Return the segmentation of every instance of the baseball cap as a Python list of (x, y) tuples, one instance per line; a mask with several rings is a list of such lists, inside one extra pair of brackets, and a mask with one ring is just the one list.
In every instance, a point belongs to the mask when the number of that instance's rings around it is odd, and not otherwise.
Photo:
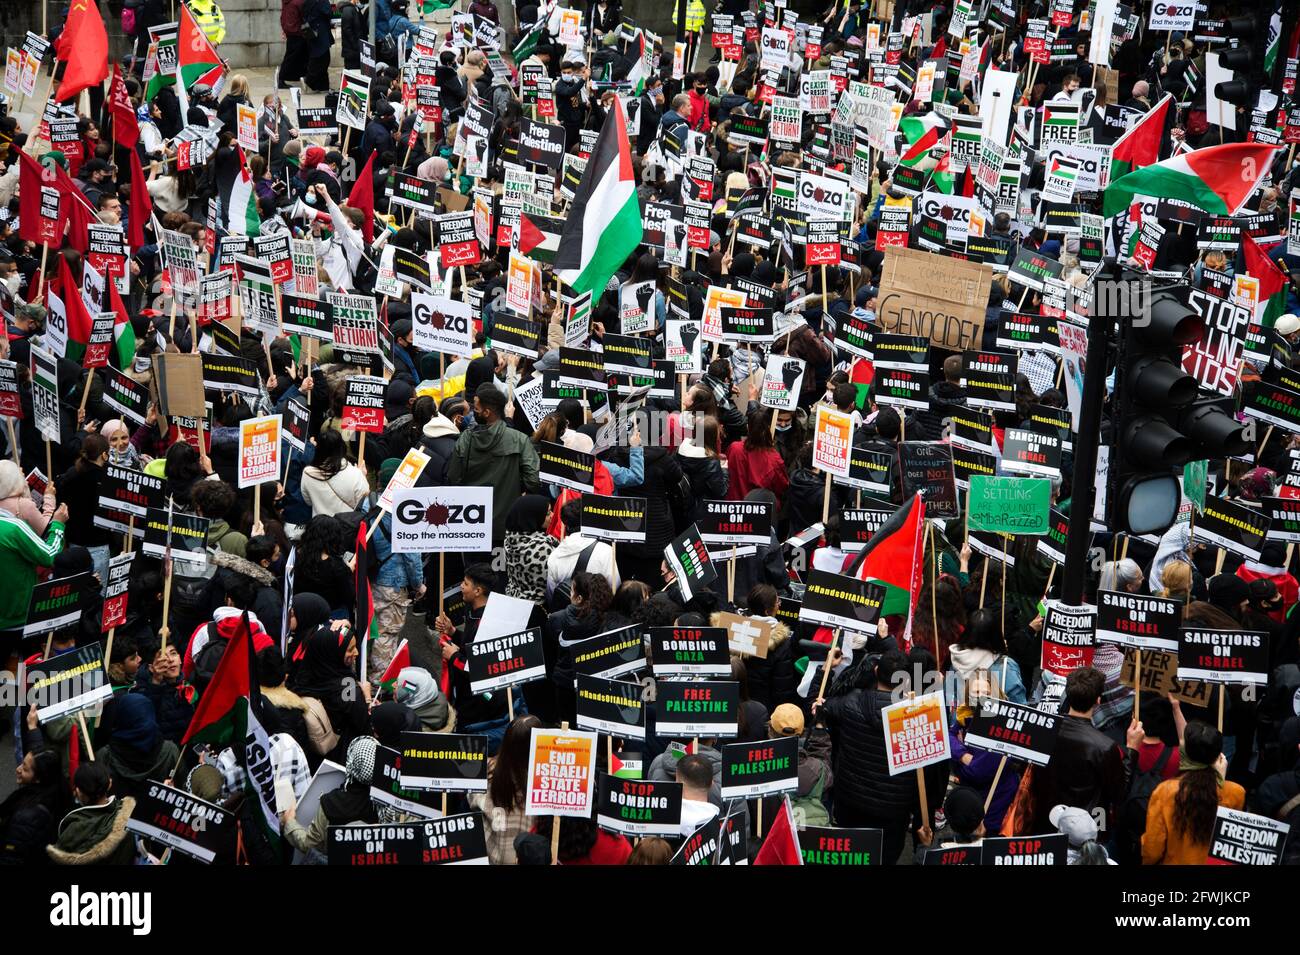
[(1049, 821), (1060, 832), (1066, 835), (1071, 846), (1077, 848), (1089, 841), (1095, 840), (1098, 834), (1098, 826), (1095, 820), (1087, 811), (1080, 808), (1057, 804), (1049, 813)]
[(959, 834), (968, 835), (975, 832), (982, 822), (985, 814), (984, 810), (983, 799), (977, 790), (968, 786), (957, 786), (948, 795), (944, 804), (944, 812), (951, 827)]
[(1275, 331), (1282, 336), (1287, 336), (1295, 334), (1300, 331), (1300, 318), (1293, 314), (1286, 314), (1277, 319), (1275, 326)]
[(787, 703), (777, 706), (771, 715), (769, 722), (771, 737), (790, 736), (800, 736), (804, 733), (805, 723), (802, 711), (795, 705)]

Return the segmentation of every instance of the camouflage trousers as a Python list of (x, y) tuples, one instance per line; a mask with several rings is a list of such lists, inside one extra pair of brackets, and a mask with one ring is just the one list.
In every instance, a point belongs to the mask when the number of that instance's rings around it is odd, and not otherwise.
[(369, 650), (367, 666), (369, 680), (373, 683), (377, 681), (392, 660), (400, 643), (400, 633), (405, 622), (412, 600), (406, 588), (393, 588), (376, 585), (371, 589), (378, 633)]

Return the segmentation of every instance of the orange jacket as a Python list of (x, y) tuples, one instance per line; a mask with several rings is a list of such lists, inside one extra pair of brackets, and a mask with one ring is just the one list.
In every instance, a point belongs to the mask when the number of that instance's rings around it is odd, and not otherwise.
[[(1209, 848), (1208, 842), (1195, 842), (1186, 834), (1178, 830), (1174, 823), (1174, 804), (1179, 785), (1178, 778), (1159, 783), (1149, 800), (1146, 828), (1142, 838), (1142, 865), (1205, 865)], [(1225, 780), (1219, 788), (1219, 805), (1239, 810), (1244, 807), (1245, 791), (1241, 785)]]

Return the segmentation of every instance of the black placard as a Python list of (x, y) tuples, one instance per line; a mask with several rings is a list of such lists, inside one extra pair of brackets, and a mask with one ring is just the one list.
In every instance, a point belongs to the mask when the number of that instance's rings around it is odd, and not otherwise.
[(981, 865), (1033, 866), (1067, 865), (1068, 837), (1062, 833), (1057, 834), (1002, 838), (985, 838), (980, 847)]
[(973, 408), (1010, 411), (1016, 411), (1015, 394), (1017, 359), (1015, 354), (1001, 352), (969, 351), (963, 352), (963, 387), (966, 391), (968, 404)]
[(559, 366), (555, 380), (560, 384), (579, 389), (605, 389), (607, 374), (601, 353), (582, 348), (560, 347), (559, 352)]
[(1196, 628), (1183, 628), (1179, 631), (1177, 676), (1179, 680), (1195, 680), (1208, 683), (1239, 684), (1243, 683), (1264, 684), (1268, 682), (1269, 664), (1269, 636), (1266, 632), (1252, 631), (1218, 631)]
[(326, 852), (329, 865), (360, 866), (466, 864), (488, 865), (485, 831), (481, 813), (474, 812), (415, 822), (338, 826), (329, 826)]
[(855, 632), (875, 634), (886, 590), (883, 585), (840, 574), (810, 568), (806, 578), (806, 585), (799, 615), (800, 620), (826, 626), (847, 629)]
[(653, 674), (659, 678), (678, 676), (728, 676), (732, 672), (727, 629), (723, 627), (651, 627), (648, 631), (650, 642)]
[(961, 513), (954, 477), (951, 448), (947, 445), (925, 442), (902, 442), (898, 445), (900, 472), (904, 497), (909, 498), (916, 493), (920, 493), (925, 504), (927, 518), (947, 519), (960, 517)]
[[(27, 700), (37, 707), (37, 719), (42, 724), (54, 719), (72, 715), (112, 697), (113, 689), (106, 676), (101, 645), (96, 641), (31, 665), (27, 672)], [(63, 626), (79, 624), (82, 604), (90, 583), (91, 573), (85, 573), (51, 582), (56, 588), (52, 599), (57, 610), (69, 609), (75, 614)], [(42, 632), (58, 629), (47, 625)]]
[(640, 683), (631, 683), (579, 674), (576, 679), (577, 702), (576, 706), (577, 728), (595, 731), (622, 738), (644, 740), (646, 733), (643, 695), (645, 690)]
[(167, 509), (148, 507), (144, 522), (143, 552), (147, 555), (160, 558), (166, 558), (169, 539), (171, 551), (169, 556), (174, 560), (203, 565), (207, 563), (206, 540), (210, 521), (206, 518), (181, 513), (173, 510), (170, 515)]
[(893, 514), (893, 510), (888, 510), (864, 508), (860, 509), (850, 508), (841, 512), (841, 546), (845, 552), (857, 552), (862, 550), (882, 524)]
[(1207, 858), (1207, 865), (1276, 865), (1280, 863), (1283, 847), (1288, 837), (1288, 828), (1286, 824), (1268, 817), (1218, 806)]
[(256, 397), (261, 393), (261, 383), (256, 362), (240, 357), (211, 353), (202, 353), (202, 371), (204, 388), (209, 400), (215, 402), (221, 400), (223, 395), (231, 392)]
[(721, 307), (719, 311), (723, 341), (751, 342), (766, 343), (772, 341), (775, 335), (774, 314), (772, 308), (762, 307)]
[(404, 731), (401, 735), (401, 750), (400, 781), (403, 789), (420, 790), (483, 792), (487, 790), (487, 758), (488, 738), (482, 735), (451, 734)]
[(696, 523), (701, 539), (707, 544), (737, 545), (742, 544), (766, 545), (770, 542), (773, 524), (773, 504), (753, 501), (706, 500), (702, 502), (704, 506), (704, 513)]
[(517, 633), (489, 638), (479, 637), (466, 646), (471, 693), (478, 694), (521, 684), (545, 677), (546, 669), (541, 628), (534, 628)]
[(539, 338), (542, 330), (540, 324), (512, 314), (499, 309), (495, 312), (489, 338), (492, 347), (532, 358), (536, 357)]
[(644, 543), (646, 539), (646, 517), (649, 503), (646, 498), (595, 495), (584, 493), (581, 500), (581, 524), (583, 536), (597, 540)]
[(994, 449), (993, 428), (993, 418), (991, 414), (966, 407), (954, 407), (949, 409), (948, 419), (952, 425), (950, 439), (953, 446), (981, 452), (993, 453)]
[(865, 866), (882, 864), (884, 831), (880, 829), (854, 828), (836, 828), (804, 826), (799, 833), (799, 843), (804, 866)]
[(401, 784), (401, 752), (379, 744), (375, 751), (374, 767), (371, 785), (371, 797), (373, 801), (421, 818), (434, 818), (441, 815), (442, 795), (432, 790), (416, 790), (404, 788)]
[(1178, 647), (1178, 633), (1182, 620), (1183, 605), (1181, 601), (1141, 594), (1101, 590), (1097, 595), (1098, 611), (1096, 633), (1097, 641), (1138, 649), (1176, 652)]
[(1058, 715), (1041, 711), (1034, 707), (997, 699), (987, 698), (981, 701), (979, 711), (969, 722), (964, 740), (967, 746), (1028, 761), (1043, 767), (1049, 762), (1056, 743), (1060, 720)]
[(539, 441), (537, 450), (540, 461), (539, 466), (539, 480), (545, 483), (582, 492), (592, 492), (594, 488), (594, 455), (571, 449), (559, 443)]
[(654, 708), (656, 735), (661, 738), (730, 737), (738, 736), (738, 719), (740, 702), (739, 683), (726, 681), (677, 682), (666, 681), (657, 684)]
[(1029, 429), (1007, 428), (1004, 433), (1003, 468), (1008, 474), (1050, 478), (1059, 476), (1062, 450), (1060, 435), (1051, 435)]
[(237, 825), (235, 814), (219, 806), (200, 799), (182, 790), (147, 780), (134, 794), (136, 805), (126, 823), (127, 830), (153, 839), (203, 863), (212, 863), (218, 856), (232, 862), (236, 847)]
[(696, 525), (693, 525), (667, 545), (664, 550), (665, 559), (676, 578), (676, 582), (681, 590), (683, 601), (688, 601), (693, 594), (700, 593), (717, 579), (718, 575), (706, 545), (701, 538)]
[(119, 413), (131, 423), (138, 426), (145, 424), (150, 397), (148, 388), (138, 383), (116, 369), (109, 367), (104, 369), (102, 401)]
[(575, 673), (579, 675), (597, 676), (609, 679), (641, 669), (646, 666), (643, 641), (638, 626), (629, 626), (606, 632), (572, 644), (569, 649), (572, 656)]
[(797, 790), (799, 737), (789, 736), (756, 741), (727, 744), (722, 747), (721, 794), (723, 799), (750, 798)]
[(929, 866), (933, 865), (946, 866), (969, 865), (973, 866), (981, 864), (981, 848), (978, 844), (926, 850), (923, 859), (923, 865)]
[(855, 445), (850, 448), (850, 471), (847, 477), (834, 479), (835, 483), (855, 488), (867, 492), (888, 495), (891, 488), (890, 473), (893, 462), (893, 453), (866, 449)]
[(1063, 451), (1072, 451), (1072, 416), (1068, 409), (1038, 404), (1031, 406), (1028, 422), (1030, 429), (1046, 434), (1055, 435), (1061, 440)]
[(626, 779), (599, 772), (597, 782), (596, 823), (603, 828), (626, 835), (639, 836), (659, 835), (676, 839), (680, 834), (683, 794), (683, 785), (677, 782), (642, 779)]
[(558, 170), (562, 164), (565, 151), (565, 128), (560, 125), (535, 122), (525, 118), (521, 120), (519, 143), (519, 156), (522, 161)]
[(1269, 521), (1267, 515), (1256, 509), (1221, 498), (1207, 496), (1203, 511), (1197, 517), (1193, 530), (1193, 538), (1219, 547), (1250, 560), (1260, 560), (1260, 552), (1269, 530)]
[(1262, 381), (1255, 381), (1243, 386), (1242, 410), (1244, 414), (1293, 433), (1300, 433), (1300, 392), (1283, 386)]
[(649, 339), (633, 336), (606, 334), (602, 340), (604, 366), (608, 371), (631, 375), (644, 375), (652, 369), (652, 344)]
[(143, 472), (107, 463), (100, 482), (99, 507), (144, 518), (149, 508), (162, 509), (165, 504), (163, 479)]

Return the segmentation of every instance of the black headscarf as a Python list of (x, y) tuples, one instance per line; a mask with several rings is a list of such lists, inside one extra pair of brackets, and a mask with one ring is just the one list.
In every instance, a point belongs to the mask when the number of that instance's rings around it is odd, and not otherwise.
[(310, 633), (318, 626), (324, 623), (329, 619), (331, 612), (330, 604), (321, 596), (311, 593), (296, 594), (293, 600), (293, 610), (296, 620), (296, 632), (300, 638)]
[(422, 729), (420, 720), (416, 713), (407, 704), (389, 701), (381, 704), (371, 711), (371, 721), (375, 736), (384, 747), (401, 750), (400, 734), (404, 731), (418, 732)]
[(324, 625), (317, 627), (305, 637), (301, 637), (293, 655), (297, 666), (290, 678), (290, 689), (302, 696), (314, 697), (325, 703), (328, 712), (333, 701), (340, 701), (345, 681), (353, 681), (357, 678), (354, 669), (344, 662), (348, 644), (356, 638), (350, 630), (335, 631)]
[(544, 521), (551, 502), (547, 497), (537, 494), (530, 494), (520, 497), (511, 507), (506, 518), (506, 532), (533, 533), (545, 530)]
[(486, 354), (470, 362), (466, 371), (464, 388), (467, 400), (471, 400), (478, 386), (483, 383), (493, 381), (495, 377), (496, 362), (495, 353), (490, 351)]

